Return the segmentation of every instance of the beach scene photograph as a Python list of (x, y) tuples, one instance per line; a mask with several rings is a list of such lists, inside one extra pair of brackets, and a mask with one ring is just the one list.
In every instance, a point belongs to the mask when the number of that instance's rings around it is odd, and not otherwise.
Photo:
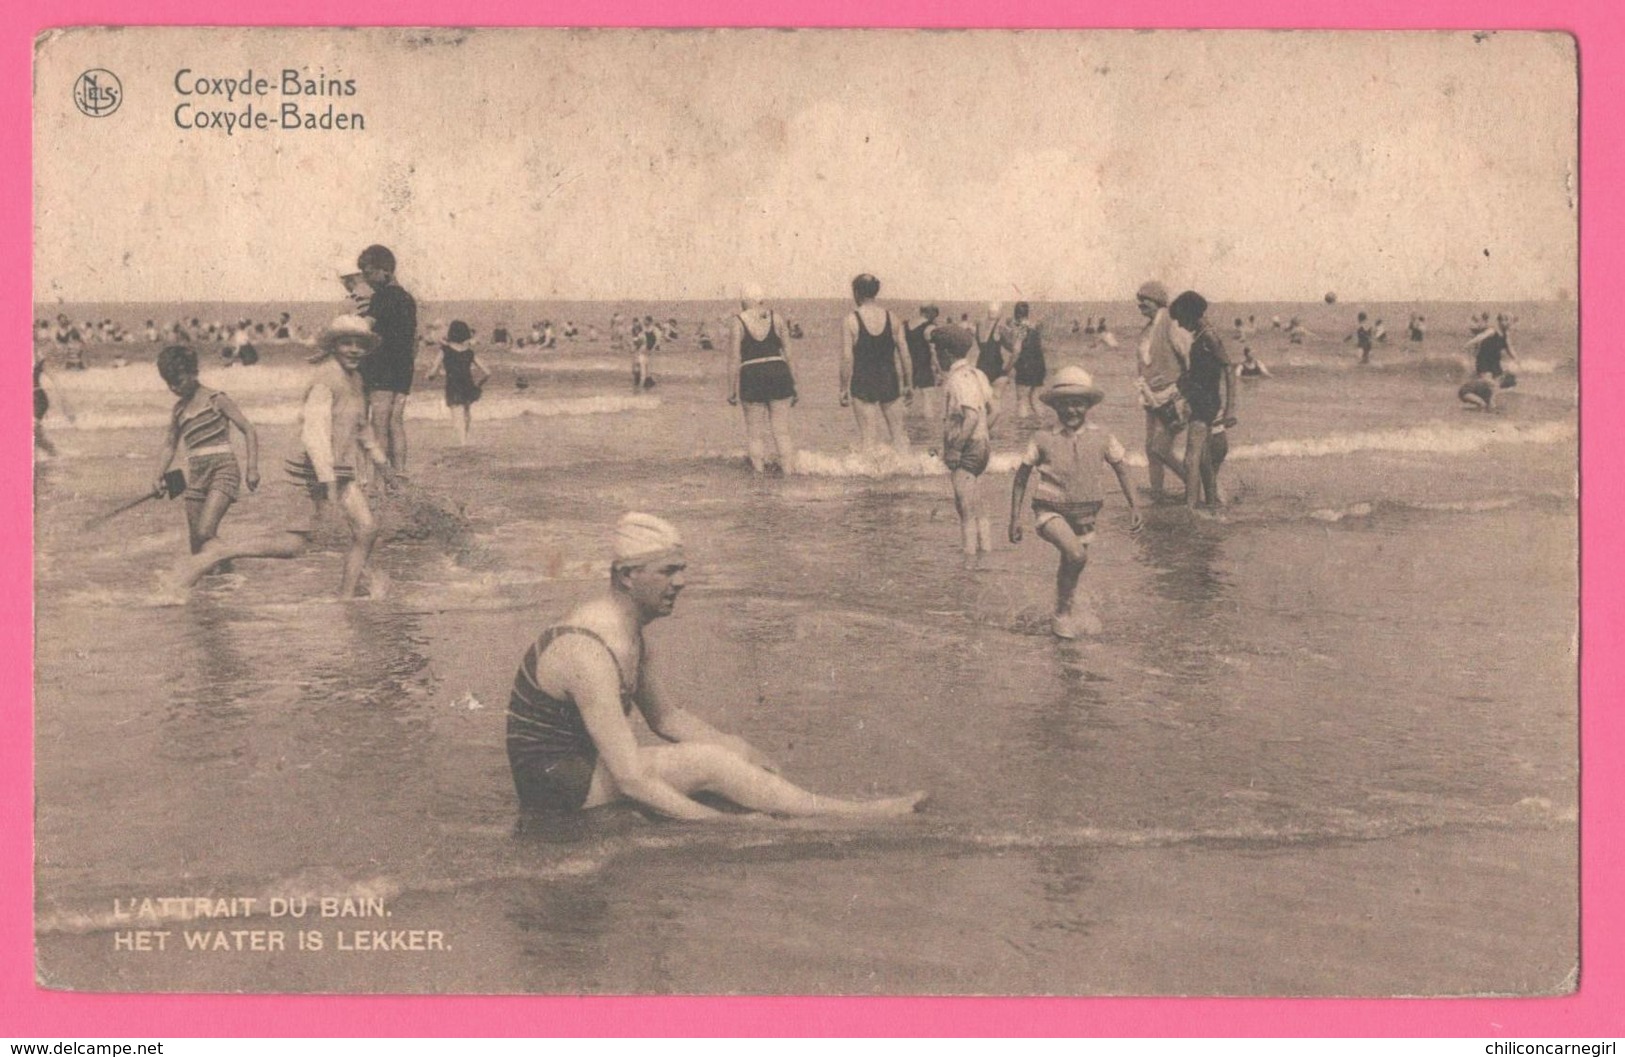
[(34, 935), (37, 984), (71, 991), (615, 995), (1553, 996), (1579, 983), (1578, 55), (1569, 35), (1528, 32), (231, 29), (148, 27), (47, 32), (34, 51)]

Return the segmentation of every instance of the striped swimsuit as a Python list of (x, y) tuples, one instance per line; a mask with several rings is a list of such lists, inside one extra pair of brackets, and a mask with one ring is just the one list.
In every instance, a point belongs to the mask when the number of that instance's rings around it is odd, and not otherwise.
[(557, 625), (546, 629), (526, 653), (515, 678), (508, 708), (506, 742), (514, 782), (522, 807), (535, 810), (564, 811), (581, 809), (587, 797), (599, 754), (574, 700), (552, 696), (537, 685), (537, 667), (542, 654), (562, 635), (577, 634), (594, 640), (608, 652), (619, 674), (623, 712), (629, 715), (634, 705), (638, 682), (628, 683), (615, 654), (599, 634), (581, 626)]
[(239, 493), (241, 481), (240, 467), (229, 443), (230, 421), (216, 404), (222, 393), (216, 392), (210, 395), (203, 408), (189, 417), (183, 418), (182, 414), (189, 401), (179, 403), (174, 412), (175, 429), (188, 454), (186, 476), (188, 485), (182, 497), (186, 500), (205, 501), (211, 492), (221, 492), (230, 500), (235, 500)]

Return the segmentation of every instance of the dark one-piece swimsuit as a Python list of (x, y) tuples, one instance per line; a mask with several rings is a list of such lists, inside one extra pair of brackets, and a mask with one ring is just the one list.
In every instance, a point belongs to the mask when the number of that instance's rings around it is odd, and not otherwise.
[(854, 312), (858, 334), (853, 347), (853, 362), (849, 393), (853, 398), (871, 403), (885, 404), (897, 400), (902, 393), (895, 360), (896, 344), (890, 313), (886, 313), (882, 331), (874, 335), (868, 331), (860, 314)]
[(638, 684), (628, 685), (619, 661), (602, 637), (588, 628), (558, 624), (545, 630), (525, 655), (514, 681), (507, 716), (506, 746), (515, 786), (522, 807), (528, 810), (553, 811), (577, 811), (585, 804), (599, 756), (575, 701), (550, 695), (537, 686), (537, 668), (541, 655), (562, 635), (577, 634), (592, 639), (608, 651), (619, 675), (623, 712), (630, 715)]

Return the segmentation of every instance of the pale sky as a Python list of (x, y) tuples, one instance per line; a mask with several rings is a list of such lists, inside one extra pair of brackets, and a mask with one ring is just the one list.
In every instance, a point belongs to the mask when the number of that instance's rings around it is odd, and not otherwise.
[[(424, 299), (665, 299), (730, 297), (752, 280), (774, 297), (843, 297), (857, 271), (879, 274), (885, 297), (1121, 299), (1152, 275), (1223, 301), (1305, 300), (1335, 289), (1344, 300), (1523, 300), (1573, 294), (1577, 287), (1576, 52), (1565, 35), (1444, 33), (725, 31), (126, 29), (75, 31), (42, 41), (35, 64), (36, 301), (332, 300), (335, 262), (376, 241), (396, 250), (403, 282)], [(276, 121), (285, 98), (275, 88), (283, 68), (355, 81), (356, 95), (293, 101), (365, 115), (363, 132), (178, 129), (175, 105), (241, 113), (243, 100), (177, 94), (174, 78), (270, 77), (273, 93), (253, 100)], [(92, 66), (114, 71), (124, 90), (118, 111), (95, 119), (75, 109), (74, 80)]]

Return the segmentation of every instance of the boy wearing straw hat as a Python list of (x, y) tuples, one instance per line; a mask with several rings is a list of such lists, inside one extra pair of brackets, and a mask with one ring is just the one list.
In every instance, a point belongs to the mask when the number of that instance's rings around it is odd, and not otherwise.
[(358, 369), (363, 356), (377, 347), (378, 339), (365, 318), (349, 315), (336, 317), (317, 338), (318, 354), (310, 361), (316, 365), (305, 391), (300, 414), (301, 457), (284, 462), (287, 473), (293, 483), (306, 489), (314, 507), (311, 523), (267, 533), (233, 544), (214, 538), (178, 570), (175, 586), (184, 589), (221, 562), (241, 558), (293, 558), (301, 555), (329, 503), (336, 504), (348, 524), (353, 542), (345, 557), (339, 597), (354, 597), (378, 533), (378, 525), (355, 473), (361, 455), (367, 456), (389, 483), (395, 480), (386, 455), (368, 425), (366, 399)]
[(1098, 618), (1087, 612), (1076, 618), (1081, 576), (1088, 562), (1088, 547), (1094, 536), (1096, 519), (1105, 499), (1100, 475), (1102, 464), (1111, 467), (1131, 512), (1131, 532), (1138, 533), (1143, 525), (1126, 472), (1124, 448), (1113, 435), (1086, 424), (1087, 412), (1105, 397), (1084, 368), (1071, 366), (1062, 369), (1040, 399), (1055, 411), (1061, 428), (1035, 433), (1014, 479), (1009, 531), (1012, 544), (1024, 538), (1020, 520), (1029, 480), (1036, 470), (1039, 479), (1033, 491), (1032, 505), (1036, 532), (1060, 552), (1053, 631), (1058, 638), (1071, 639), (1081, 633), (1096, 634), (1100, 630)]

